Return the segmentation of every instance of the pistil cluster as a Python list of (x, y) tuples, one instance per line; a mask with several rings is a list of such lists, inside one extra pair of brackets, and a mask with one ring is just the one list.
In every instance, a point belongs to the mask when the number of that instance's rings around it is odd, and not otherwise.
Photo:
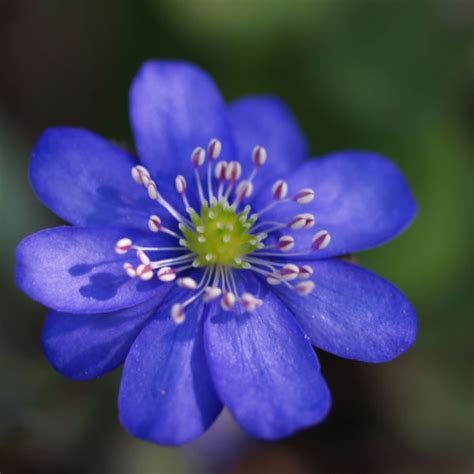
[[(190, 164), (194, 171), (196, 189), (200, 208), (196, 210), (190, 204), (188, 196), (188, 184), (184, 176), (178, 175), (175, 180), (176, 191), (181, 197), (184, 209), (177, 209), (163, 196), (146, 168), (140, 165), (133, 167), (131, 173), (136, 183), (145, 187), (150, 199), (156, 202), (178, 222), (178, 232), (164, 226), (158, 214), (150, 215), (148, 222), (149, 231), (156, 233), (162, 232), (171, 236), (176, 240), (176, 247), (146, 247), (135, 245), (127, 236), (116, 242), (115, 251), (120, 255), (134, 250), (140, 263), (136, 267), (127, 261), (123, 267), (129, 277), (149, 280), (156, 276), (161, 282), (174, 282), (180, 287), (193, 292), (189, 298), (172, 306), (171, 315), (176, 324), (184, 323), (186, 316), (186, 307), (201, 296), (206, 304), (219, 299), (222, 310), (229, 311), (238, 303), (247, 311), (252, 311), (262, 304), (262, 300), (248, 292), (239, 293), (235, 275), (238, 271), (251, 271), (263, 276), (270, 285), (284, 285), (302, 296), (311, 293), (315, 285), (310, 279), (313, 272), (311, 266), (288, 263), (288, 257), (303, 256), (328, 246), (332, 236), (325, 230), (320, 230), (314, 234), (310, 248), (303, 252), (291, 252), (295, 244), (294, 236), (285, 234), (284, 230), (309, 230), (315, 225), (315, 216), (309, 213), (297, 213), (288, 223), (261, 219), (263, 215), (280, 204), (291, 202), (298, 206), (312, 202), (315, 196), (314, 189), (304, 188), (290, 196), (287, 182), (281, 179), (276, 181), (271, 188), (272, 199), (261, 210), (254, 210), (245, 202), (253, 193), (253, 183), (267, 159), (266, 149), (261, 146), (255, 146), (252, 153), (253, 169), (248, 177), (241, 179), (242, 169), (239, 162), (219, 160), (223, 146), (217, 138), (208, 143), (207, 151), (201, 147), (195, 148), (191, 155)], [(202, 275), (198, 281), (188, 275), (193, 268), (202, 268)], [(159, 258), (160, 252), (177, 253), (173, 258)], [(207, 173), (203, 170), (207, 157)]]

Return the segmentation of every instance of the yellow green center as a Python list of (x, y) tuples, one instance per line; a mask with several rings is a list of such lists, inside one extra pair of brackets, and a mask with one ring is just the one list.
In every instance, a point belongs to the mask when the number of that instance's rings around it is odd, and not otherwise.
[(251, 207), (246, 207), (242, 212), (238, 213), (226, 203), (213, 204), (210, 208), (205, 204), (202, 208), (200, 216), (192, 210), (191, 218), (197, 231), (192, 231), (187, 228), (182, 228), (183, 236), (187, 243), (187, 247), (198, 256), (195, 261), (199, 267), (215, 264), (231, 266), (237, 268), (245, 268), (245, 263), (242, 257), (256, 250), (260, 243), (260, 237), (248, 233), (255, 222), (256, 216), (248, 216)]

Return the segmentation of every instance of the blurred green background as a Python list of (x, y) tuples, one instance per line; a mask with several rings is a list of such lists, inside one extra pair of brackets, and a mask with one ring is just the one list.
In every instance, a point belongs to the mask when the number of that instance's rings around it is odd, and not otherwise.
[[(0, 473), (290, 473), (472, 473), (474, 436), (472, 312), (472, 135), (474, 112), (474, 78), (473, 5), (470, 0), (176, 0), (120, 1), (0, 0), (0, 106), (1, 278), (0, 361)], [(55, 373), (41, 353), (40, 332), (46, 310), (16, 290), (12, 277), (15, 246), (22, 237), (41, 228), (57, 225), (60, 221), (38, 202), (28, 184), (27, 173), (30, 150), (43, 129), (56, 124), (86, 127), (128, 146), (133, 144), (128, 122), (127, 97), (129, 83), (143, 61), (150, 58), (177, 58), (191, 61), (210, 71), (228, 101), (245, 94), (274, 93), (291, 106), (309, 139), (313, 156), (348, 147), (375, 150), (394, 159), (409, 179), (421, 209), (415, 224), (400, 238), (386, 246), (358, 256), (361, 262), (397, 284), (418, 308), (421, 334), (413, 349), (389, 365), (366, 365), (319, 353), (335, 400), (332, 413), (323, 424), (276, 443), (258, 442), (244, 435), (227, 414), (207, 435), (191, 445), (177, 449), (159, 447), (133, 439), (118, 426), (116, 400), (120, 371), (93, 382), (71, 382)]]

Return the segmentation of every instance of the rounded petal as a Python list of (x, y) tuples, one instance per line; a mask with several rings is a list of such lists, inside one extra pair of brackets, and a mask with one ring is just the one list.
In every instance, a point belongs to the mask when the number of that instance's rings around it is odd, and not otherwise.
[(211, 139), (216, 138), (222, 142), (222, 157), (227, 160), (233, 159), (234, 149), (226, 106), (215, 84), (209, 75), (194, 65), (179, 61), (149, 61), (144, 64), (133, 81), (130, 92), (130, 117), (137, 150), (141, 161), (155, 176), (158, 181), (174, 180), (177, 174), (181, 174), (188, 178), (194, 176), (190, 159), (192, 151), (198, 146), (206, 148)]
[(45, 354), (51, 364), (58, 372), (67, 377), (76, 380), (90, 380), (98, 377), (114, 369), (123, 363), (132, 344), (149, 319), (154, 315), (164, 296), (170, 291), (170, 287), (162, 284), (159, 288), (160, 294), (143, 303), (126, 309), (108, 313), (90, 314), (79, 314), (52, 312), (48, 315), (42, 334), (42, 343)]
[(51, 128), (44, 132), (34, 148), (30, 166), (30, 177), (33, 188), (41, 201), (59, 216), (72, 224), (83, 226), (100, 225), (125, 226), (146, 229), (148, 217), (157, 206), (148, 197), (145, 189), (138, 186), (131, 177), (131, 168), (137, 164), (136, 160), (123, 150), (90, 131), (77, 128)]
[[(308, 258), (324, 258), (346, 254), (374, 247), (394, 238), (409, 226), (417, 213), (417, 206), (406, 180), (394, 163), (377, 154), (366, 152), (339, 152), (317, 159), (305, 162), (287, 178), (290, 196), (303, 188), (312, 188), (315, 192), (315, 198), (311, 203), (304, 205), (293, 203), (279, 205), (265, 215), (265, 219), (287, 222), (295, 215), (302, 212), (315, 214), (316, 224), (312, 231), (299, 231), (294, 234), (297, 239), (296, 251), (310, 249), (312, 236), (319, 230), (328, 230), (331, 236), (331, 241), (328, 247), (311, 254)], [(268, 197), (260, 203), (259, 207), (264, 206), (272, 196), (268, 192)]]
[(170, 304), (161, 308), (159, 316), (152, 320), (140, 334), (127, 357), (124, 367), (119, 396), (119, 414), (122, 425), (134, 436), (161, 444), (183, 444), (199, 436), (210, 426), (221, 411), (222, 406), (213, 388), (205, 358), (202, 335), (202, 322), (204, 306), (201, 300), (186, 308), (187, 318), (183, 324), (177, 325), (170, 319), (170, 308), (173, 303), (183, 300), (189, 295), (181, 289), (166, 301)]
[(256, 192), (264, 186), (270, 189), (273, 182), (284, 177), (309, 156), (308, 145), (300, 127), (292, 113), (284, 103), (277, 98), (269, 96), (243, 97), (235, 101), (229, 107), (230, 115), (238, 158), (246, 169), (252, 170), (252, 150), (257, 145), (265, 147), (267, 152), (267, 161), (260, 169), (254, 183)]
[(258, 297), (264, 299), (263, 305), (250, 313), (243, 311), (240, 307), (234, 311), (219, 312), (217, 304), (210, 310), (216, 313), (205, 321), (205, 348), (213, 381), (220, 398), (243, 428), (256, 437), (266, 439), (275, 439), (287, 436), (300, 429), (321, 421), (326, 415), (330, 406), (330, 394), (320, 371), (316, 355), (290, 313), (274, 295), (259, 284), (255, 278), (249, 277), (245, 286), (257, 292)]
[(280, 287), (273, 287), (273, 289), (295, 316), (312, 343), (319, 348), (345, 358), (359, 360), (365, 362), (383, 362), (391, 360), (404, 352), (414, 343), (417, 333), (417, 319), (414, 309), (404, 295), (393, 285), (372, 273), (355, 265), (336, 260), (320, 260), (311, 263), (314, 273), (312, 279), (316, 284), (312, 294), (303, 297)]
[[(139, 262), (135, 255), (117, 255), (114, 250), (116, 242), (125, 236), (138, 244), (149, 245), (151, 238), (145, 233), (120, 228), (90, 227), (81, 228), (65, 226), (41, 231), (26, 238), (18, 245), (16, 259), (16, 278), (18, 286), (33, 299), (59, 312), (86, 313), (94, 313), (115, 311), (141, 303), (152, 297), (159, 292), (160, 282), (156, 279), (145, 281), (128, 277), (123, 268), (124, 262), (129, 261), (136, 266)], [(160, 235), (152, 237), (154, 246), (169, 241)]]

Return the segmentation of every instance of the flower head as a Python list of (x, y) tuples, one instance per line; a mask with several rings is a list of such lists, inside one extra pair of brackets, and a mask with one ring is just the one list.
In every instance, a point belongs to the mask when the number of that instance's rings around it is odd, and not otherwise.
[(93, 133), (77, 128), (56, 128), (45, 131), (34, 150), (30, 169), (32, 185), (42, 202), (72, 225), (38, 232), (21, 242), (17, 251), (17, 282), (29, 296), (51, 308), (43, 333), (43, 348), (53, 367), (66, 376), (80, 380), (94, 379), (124, 363), (119, 399), (120, 422), (134, 435), (160, 443), (182, 444), (198, 436), (210, 426), (225, 404), (239, 423), (256, 438), (275, 439), (322, 420), (330, 408), (330, 396), (312, 345), (346, 358), (378, 363), (392, 359), (409, 348), (416, 338), (416, 318), (412, 307), (399, 290), (378, 276), (336, 257), (382, 244), (404, 230), (416, 215), (416, 204), (402, 175), (389, 160), (370, 152), (340, 152), (307, 162), (307, 145), (293, 116), (279, 100), (271, 97), (246, 97), (226, 106), (212, 80), (196, 67), (183, 62), (151, 61), (143, 66), (131, 86), (130, 111), (138, 159)]

